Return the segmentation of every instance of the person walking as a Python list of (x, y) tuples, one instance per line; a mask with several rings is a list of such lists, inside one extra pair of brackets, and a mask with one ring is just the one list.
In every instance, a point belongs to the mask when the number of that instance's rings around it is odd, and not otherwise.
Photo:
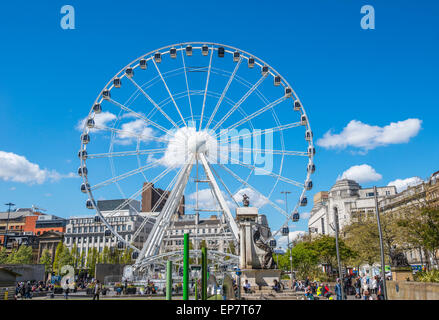
[(378, 285), (377, 276), (375, 275), (372, 280), (371, 285), (371, 293), (373, 294), (377, 294), (378, 289), (377, 291)]
[(94, 291), (93, 300), (98, 300), (99, 302), (99, 295), (101, 290), (101, 286), (98, 279), (97, 281), (96, 279), (94, 287)]
[(360, 299), (361, 297), (361, 281), (359, 275), (356, 279), (355, 284), (354, 283), (356, 293), (355, 296), (356, 299)]
[(336, 300), (342, 300), (342, 294), (341, 281), (338, 277), (336, 280), (336, 282), (335, 289), (334, 289), (336, 296)]
[(65, 284), (64, 287), (64, 295), (65, 299), (68, 299), (69, 289), (69, 280), (67, 279)]

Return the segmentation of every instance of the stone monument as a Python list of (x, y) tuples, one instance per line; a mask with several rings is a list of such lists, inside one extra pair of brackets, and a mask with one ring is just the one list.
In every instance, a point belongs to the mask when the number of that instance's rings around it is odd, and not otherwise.
[(281, 272), (280, 270), (275, 269), (275, 264), (272, 255), (272, 249), (266, 243), (271, 236), (271, 232), (268, 225), (265, 215), (260, 215), (257, 207), (250, 207), (249, 197), (245, 193), (243, 196), (243, 207), (236, 208), (236, 217), (240, 230), (240, 261), (239, 266), (242, 272), (241, 281), (244, 283), (247, 279), (251, 286), (272, 286), (275, 280), (279, 281)]
[(404, 253), (396, 249), (396, 246), (392, 246), (390, 250), (391, 265), (392, 275), (392, 279), (396, 281), (413, 281), (413, 272), (411, 267)]

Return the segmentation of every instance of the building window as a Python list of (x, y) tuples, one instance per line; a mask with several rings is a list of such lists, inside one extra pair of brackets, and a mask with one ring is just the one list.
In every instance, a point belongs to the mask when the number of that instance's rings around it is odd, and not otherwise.
[(322, 234), (326, 234), (325, 233), (324, 218), (321, 218), (321, 224)]

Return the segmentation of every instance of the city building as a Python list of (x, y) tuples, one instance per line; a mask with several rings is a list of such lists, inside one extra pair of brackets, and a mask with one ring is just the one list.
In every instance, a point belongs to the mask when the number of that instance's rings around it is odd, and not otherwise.
[(38, 256), (37, 258), (39, 262), (42, 255), (42, 254), (45, 249), (48, 249), (51, 255), (52, 260), (52, 264), (53, 263), (55, 256), (56, 249), (59, 243), (63, 241), (64, 236), (64, 232), (54, 231), (46, 231), (40, 235), (37, 236), (38, 240)]
[[(336, 182), (329, 192), (324, 191), (316, 194), (314, 198), (314, 203), (307, 226), (316, 233), (321, 234), (335, 235), (334, 213), (337, 209), (340, 230), (354, 219), (375, 214), (375, 196), (373, 188), (367, 188), (363, 189), (357, 182), (347, 179), (341, 179)], [(392, 186), (377, 187), (377, 195), (378, 201), (397, 194), (396, 187)]]
[(433, 173), (430, 178), (428, 182), (426, 184), (426, 199), (429, 204), (435, 207), (439, 207), (439, 171)]
[(34, 234), (37, 235), (41, 235), (49, 231), (63, 233), (65, 232), (65, 227), (67, 222), (66, 219), (52, 215), (51, 215), (46, 214), (38, 216), (38, 217), (35, 223), (35, 227)]
[[(154, 184), (145, 182), (143, 185), (143, 189), (141, 201), (141, 212), (160, 212), (162, 209), (170, 193), (170, 191), (163, 190), (159, 188), (154, 188)], [(185, 198), (183, 195), (178, 211), (177, 210), (178, 215), (185, 215)], [(163, 194), (164, 193), (166, 194), (160, 202), (160, 198)]]
[(200, 214), (188, 214), (183, 216), (176, 216), (173, 220), (164, 237), (161, 250), (166, 252), (173, 251), (183, 250), (183, 237), (185, 233), (189, 233), (192, 244), (194, 249), (200, 248), (202, 243), (205, 243), (208, 249), (224, 252), (229, 252), (229, 244), (233, 239), (232, 234), (223, 216), (219, 219), (215, 214), (206, 219), (200, 219)]
[(32, 208), (21, 208), (14, 211), (8, 212), (0, 212), (0, 245), (4, 243), (5, 239), (5, 234), (12, 235), (35, 235), (36, 222), (40, 216), (45, 214), (37, 211)]
[[(96, 203), (101, 213), (113, 229), (127, 241), (131, 242), (136, 247), (141, 248), (143, 244), (146, 240), (155, 221), (155, 214), (153, 213), (140, 211), (140, 201), (132, 200), (130, 204), (123, 205), (126, 199), (119, 199), (115, 200), (101, 200)], [(70, 217), (67, 222), (66, 227), (66, 232), (64, 238), (64, 243), (70, 250), (76, 245), (79, 254), (84, 252), (86, 255), (89, 249), (96, 248), (98, 252), (102, 252), (104, 247), (117, 247), (118, 239), (109, 231), (106, 236), (107, 228), (103, 222), (95, 218), (98, 216), (84, 216)], [(148, 219), (141, 230), (140, 227), (144, 219)], [(136, 231), (138, 231), (135, 240), (134, 237)]]

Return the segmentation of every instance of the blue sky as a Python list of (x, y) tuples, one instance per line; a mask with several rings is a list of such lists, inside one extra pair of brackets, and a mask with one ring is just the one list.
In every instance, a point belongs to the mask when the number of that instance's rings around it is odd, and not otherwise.
[[(364, 167), (366, 178), (362, 186), (385, 185), (392, 181), (419, 176), (424, 179), (439, 168), (438, 128), (439, 20), (439, 3), (432, 1), (355, 1), (337, 0), (283, 1), (169, 1), (165, 3), (138, 1), (52, 1), (18, 3), (0, 3), (0, 29), (2, 48), (0, 55), (2, 75), (0, 79), (0, 151), (22, 156), (39, 167), (30, 172), (33, 178), (25, 182), (14, 181), (5, 173), (0, 173), (0, 192), (3, 203), (12, 202), (19, 207), (29, 207), (34, 204), (62, 217), (88, 213), (84, 206), (84, 195), (79, 192), (80, 179), (68, 177), (78, 169), (79, 132), (75, 128), (79, 120), (86, 116), (92, 103), (103, 87), (124, 65), (146, 52), (169, 44), (190, 41), (207, 41), (228, 44), (255, 54), (278, 70), (292, 85), (306, 108), (316, 142), (330, 130), (333, 138), (331, 149), (317, 144), (316, 173), (313, 177), (314, 188), (309, 195), (321, 190), (328, 190), (345, 171), (352, 167), (367, 164), (376, 174)], [(364, 30), (360, 28), (361, 8), (365, 3), (375, 7), (376, 30)], [(66, 4), (74, 5), (76, 30), (63, 30), (60, 26), (60, 8)], [(338, 136), (354, 119), (359, 126)], [(305, 229), (308, 222), (304, 219), (296, 225), (296, 230)], [(352, 139), (352, 134), (362, 131), (359, 140)], [(401, 122), (415, 118), (417, 122)], [(391, 131), (396, 125), (401, 131)], [(310, 204), (304, 211), (312, 209)]]

